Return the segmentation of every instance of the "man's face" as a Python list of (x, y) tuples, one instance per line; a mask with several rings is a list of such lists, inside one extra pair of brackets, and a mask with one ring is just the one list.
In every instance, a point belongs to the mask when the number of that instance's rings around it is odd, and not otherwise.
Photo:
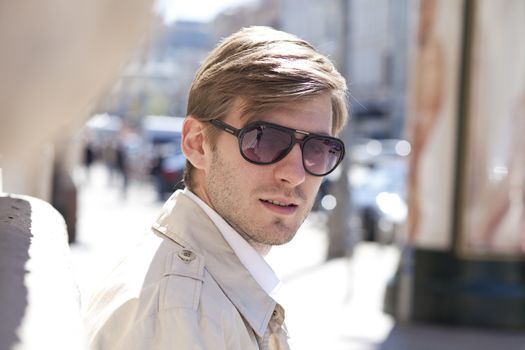
[[(252, 245), (259, 247), (283, 244), (290, 241), (310, 211), (322, 179), (308, 174), (303, 167), (301, 150), (298, 144), (278, 163), (267, 165), (256, 165), (245, 160), (240, 153), (237, 138), (225, 132), (220, 132), (215, 148), (212, 152), (207, 144), (209, 158), (204, 173), (204, 199), (213, 208)], [(330, 96), (326, 94), (301, 102), (291, 103), (285, 106), (257, 116), (251, 120), (261, 120), (308, 132), (330, 135), (332, 127), (332, 113)], [(246, 123), (238, 109), (231, 112), (223, 121), (237, 128), (241, 128)]]

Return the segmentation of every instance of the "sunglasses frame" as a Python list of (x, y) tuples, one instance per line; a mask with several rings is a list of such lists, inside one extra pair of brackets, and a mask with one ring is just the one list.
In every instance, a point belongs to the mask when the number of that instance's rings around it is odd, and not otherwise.
[[(239, 129), (236, 128), (218, 119), (211, 119), (209, 123), (221, 130), (222, 130), (234, 136), (238, 139), (239, 146), (239, 150), (244, 159), (253, 164), (262, 165), (267, 165), (276, 163), (285, 158), (290, 152), (296, 144), (299, 144), (301, 149), (303, 166), (307, 173), (313, 176), (319, 176), (319, 177), (327, 175), (334, 171), (344, 158), (345, 152), (344, 142), (338, 138), (326, 135), (311, 133), (304, 131), (286, 127), (268, 122), (262, 121), (255, 121), (250, 123)], [(264, 125), (284, 132), (290, 135), (292, 141), (284, 153), (270, 162), (258, 162), (248, 158), (244, 153), (242, 149), (242, 138), (247, 129), (248, 129), (256, 125)], [(341, 144), (341, 153), (335, 164), (331, 170), (322, 174), (317, 174), (313, 173), (305, 167), (304, 148), (304, 144), (312, 138), (331, 139)], [(300, 139), (296, 138), (296, 134), (304, 135), (304, 138)]]

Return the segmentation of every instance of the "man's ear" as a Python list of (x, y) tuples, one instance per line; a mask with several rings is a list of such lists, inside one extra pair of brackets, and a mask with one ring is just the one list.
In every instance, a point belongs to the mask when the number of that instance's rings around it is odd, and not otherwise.
[(198, 169), (204, 169), (206, 164), (204, 145), (205, 139), (204, 128), (205, 130), (204, 123), (191, 116), (187, 116), (184, 121), (182, 131), (182, 137), (181, 144), (183, 153), (193, 166)]

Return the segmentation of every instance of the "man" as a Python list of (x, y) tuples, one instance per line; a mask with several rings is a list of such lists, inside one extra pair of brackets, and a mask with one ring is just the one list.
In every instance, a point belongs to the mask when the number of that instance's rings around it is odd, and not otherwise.
[(147, 242), (117, 268), (104, 290), (97, 295), (88, 309), (87, 325), (92, 348), (102, 349), (288, 349), (283, 308), (274, 301), (272, 294), (279, 281), (263, 257), (273, 245), (283, 244), (291, 240), (310, 210), (323, 176), (334, 170), (344, 156), (344, 144), (333, 136), (344, 126), (347, 117), (345, 81), (329, 61), (305, 42), (292, 35), (264, 27), (250, 27), (226, 38), (210, 55), (197, 73), (189, 93), (188, 110), (182, 133), (182, 149), (188, 160), (184, 181), (187, 188), (175, 193), (166, 203)]

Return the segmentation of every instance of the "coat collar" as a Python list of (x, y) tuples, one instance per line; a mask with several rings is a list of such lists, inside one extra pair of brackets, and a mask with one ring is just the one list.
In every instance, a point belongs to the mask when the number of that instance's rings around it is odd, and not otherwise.
[(277, 303), (264, 291), (240, 261), (217, 228), (205, 213), (196, 203), (178, 190), (165, 204), (157, 221), (153, 224), (153, 228), (184, 247), (193, 250), (204, 258), (206, 269), (215, 280), (223, 291), (260, 338), (264, 335), (270, 319)]

